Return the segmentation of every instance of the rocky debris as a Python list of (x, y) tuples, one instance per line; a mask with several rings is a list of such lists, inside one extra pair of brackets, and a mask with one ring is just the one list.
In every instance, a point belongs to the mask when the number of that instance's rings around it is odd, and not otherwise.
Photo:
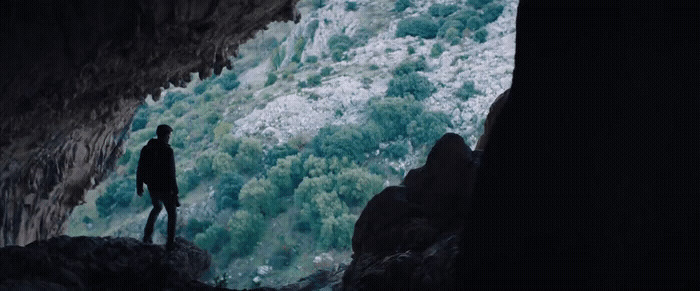
[(297, 0), (227, 1), (112, 1), (100, 0), (81, 4), (56, 1), (11, 1), (4, 6), (0, 19), (2, 42), (0, 46), (0, 94), (2, 101), (0, 108), (0, 190), (0, 245), (20, 245), (61, 234), (65, 228), (64, 224), (73, 207), (81, 203), (86, 191), (101, 181), (120, 155), (135, 110), (149, 93), (158, 100), (162, 88), (185, 85), (191, 78), (190, 72), (198, 72), (201, 79), (230, 66), (229, 57), (234, 54), (238, 46), (272, 21), (299, 20), (299, 14), (295, 7)]
[(341, 288), (343, 274), (344, 274), (346, 266), (341, 264), (338, 268), (331, 270), (319, 270), (312, 274), (301, 279), (297, 282), (280, 287), (276, 290), (285, 291), (292, 291), (299, 290), (297, 291), (324, 290), (337, 290)]
[(370, 200), (356, 223), (352, 240), (353, 260), (344, 275), (343, 288), (351, 290), (363, 290), (369, 288), (407, 289), (411, 288), (424, 289), (435, 289), (454, 288), (457, 269), (455, 264), (458, 253), (459, 235), (464, 225), (461, 215), (467, 211), (476, 166), (472, 161), (472, 152), (459, 135), (447, 133), (437, 142), (429, 154), (425, 165), (408, 173), (401, 186), (393, 186), (385, 189)]
[(0, 289), (7, 288), (11, 289), (34, 288), (46, 290), (77, 289), (148, 289), (206, 287), (203, 283), (195, 281), (209, 268), (211, 257), (206, 251), (200, 249), (184, 239), (176, 238), (175, 247), (171, 252), (166, 252), (163, 246), (143, 243), (133, 238), (89, 237), (76, 237), (60, 236), (44, 241), (36, 241), (24, 247), (10, 246), (0, 249)]

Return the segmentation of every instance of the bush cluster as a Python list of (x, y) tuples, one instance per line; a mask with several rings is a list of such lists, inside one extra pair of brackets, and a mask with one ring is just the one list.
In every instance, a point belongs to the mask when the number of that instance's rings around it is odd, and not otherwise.
[(358, 167), (348, 160), (335, 158), (327, 159), (310, 156), (305, 163), (304, 168), (308, 170), (307, 174), (294, 192), (295, 203), (301, 208), (299, 218), (299, 225), (305, 225), (318, 236), (318, 246), (322, 248), (345, 248), (349, 246), (355, 221), (358, 217), (349, 213), (349, 207), (358, 206), (363, 206), (372, 196), (380, 191), (382, 186), (382, 179), (366, 170)]
[(417, 100), (422, 100), (431, 96), (437, 89), (429, 80), (428, 78), (415, 72), (412, 72), (404, 75), (395, 76), (389, 83), (386, 96), (399, 97), (406, 97), (410, 95), (414, 97)]
[(275, 73), (270, 72), (267, 76), (267, 79), (264, 85), (266, 87), (274, 84), (277, 80), (277, 75)]
[(220, 85), (222, 89), (228, 91), (232, 90), (236, 88), (240, 85), (240, 81), (237, 80), (237, 74), (234, 73), (229, 71), (220, 75), (216, 80), (215, 84), (216, 83)]
[(346, 52), (352, 47), (353, 43), (349, 36), (342, 34), (338, 34), (330, 37), (327, 44), (331, 52), (332, 57), (334, 61), (346, 60), (347, 56)]
[(436, 17), (445, 17), (457, 11), (460, 8), (456, 5), (452, 4), (448, 5), (444, 4), (434, 4), (429, 7), (429, 12), (431, 16)]
[(398, 12), (402, 12), (406, 10), (409, 7), (413, 6), (411, 0), (396, 0), (395, 4), (394, 11)]
[(317, 155), (324, 157), (336, 157), (340, 158), (345, 157), (355, 161), (363, 161), (365, 158), (365, 153), (377, 148), (381, 137), (378, 127), (370, 125), (358, 126), (352, 126), (348, 125), (343, 127), (335, 126), (328, 126), (321, 128), (316, 136), (311, 142)]
[(396, 37), (404, 37), (408, 35), (420, 37), (426, 39), (431, 39), (436, 37), (437, 32), (439, 28), (438, 24), (433, 21), (430, 16), (421, 16), (415, 17), (405, 18), (399, 21), (397, 26)]
[(239, 204), (238, 197), (239, 193), (246, 181), (244, 177), (236, 172), (231, 171), (221, 174), (220, 177), (219, 182), (216, 187), (216, 193), (215, 197), (217, 205), (219, 209), (230, 208), (237, 208)]
[(117, 180), (116, 180), (106, 187), (105, 192), (95, 201), (99, 217), (106, 217), (112, 214), (116, 208), (122, 208), (127, 207), (130, 205), (133, 198), (136, 187), (134, 179), (122, 178)]
[(474, 88), (474, 82), (470, 81), (465, 81), (461, 87), (456, 91), (455, 96), (463, 100), (467, 100), (471, 97), (475, 95), (482, 94), (482, 93)]
[(357, 2), (351, 1), (346, 1), (345, 4), (346, 4), (345, 9), (345, 11), (357, 11), (358, 9)]

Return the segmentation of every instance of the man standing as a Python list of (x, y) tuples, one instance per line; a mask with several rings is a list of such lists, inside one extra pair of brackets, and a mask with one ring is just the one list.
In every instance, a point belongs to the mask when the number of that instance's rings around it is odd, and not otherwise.
[(163, 207), (161, 203), (164, 205), (168, 215), (168, 223), (166, 248), (169, 252), (173, 248), (175, 231), (176, 217), (176, 207), (180, 205), (178, 201), (178, 189), (176, 181), (174, 156), (173, 151), (168, 143), (173, 129), (167, 125), (163, 124), (158, 126), (156, 132), (157, 138), (149, 140), (146, 146), (142, 147), (136, 174), (137, 194), (143, 196), (143, 183), (147, 184), (153, 207), (150, 213), (145, 227), (143, 241), (147, 243), (151, 243), (155, 220)]

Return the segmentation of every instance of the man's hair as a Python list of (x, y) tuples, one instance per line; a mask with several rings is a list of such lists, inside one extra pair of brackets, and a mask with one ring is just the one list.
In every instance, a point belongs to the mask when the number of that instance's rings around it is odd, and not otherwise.
[(161, 137), (166, 135), (172, 132), (173, 130), (171, 127), (165, 124), (162, 124), (157, 127), (156, 134), (159, 137)]

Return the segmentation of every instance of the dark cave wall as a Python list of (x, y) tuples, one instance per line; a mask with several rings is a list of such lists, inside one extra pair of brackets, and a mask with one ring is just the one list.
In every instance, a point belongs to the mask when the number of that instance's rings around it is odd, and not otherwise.
[(0, 134), (0, 245), (22, 244), (63, 233), (65, 221), (74, 206), (82, 201), (86, 190), (100, 182), (121, 153), (121, 147), (134, 112), (148, 93), (158, 98), (162, 87), (183, 85), (190, 80), (190, 71), (206, 77), (231, 64), (227, 57), (234, 55), (238, 45), (273, 21), (298, 20), (300, 16), (295, 7), (297, 0), (276, 1), (272, 0), (244, 1), (190, 0), (46, 1), (7, 1), (0, 12), (1, 35), (0, 60), (3, 65), (0, 71)]
[(609, 3), (605, 1), (539, 1), (521, 0), (518, 8), (515, 65), (510, 95), (492, 129), (477, 178), (459, 260), (464, 284), (495, 287), (534, 285), (543, 286), (629, 287), (652, 286), (697, 286), (700, 269), (700, 179), (698, 153), (699, 114), (698, 97), (698, 5), (661, 2), (654, 5), (644, 5), (635, 1)]

